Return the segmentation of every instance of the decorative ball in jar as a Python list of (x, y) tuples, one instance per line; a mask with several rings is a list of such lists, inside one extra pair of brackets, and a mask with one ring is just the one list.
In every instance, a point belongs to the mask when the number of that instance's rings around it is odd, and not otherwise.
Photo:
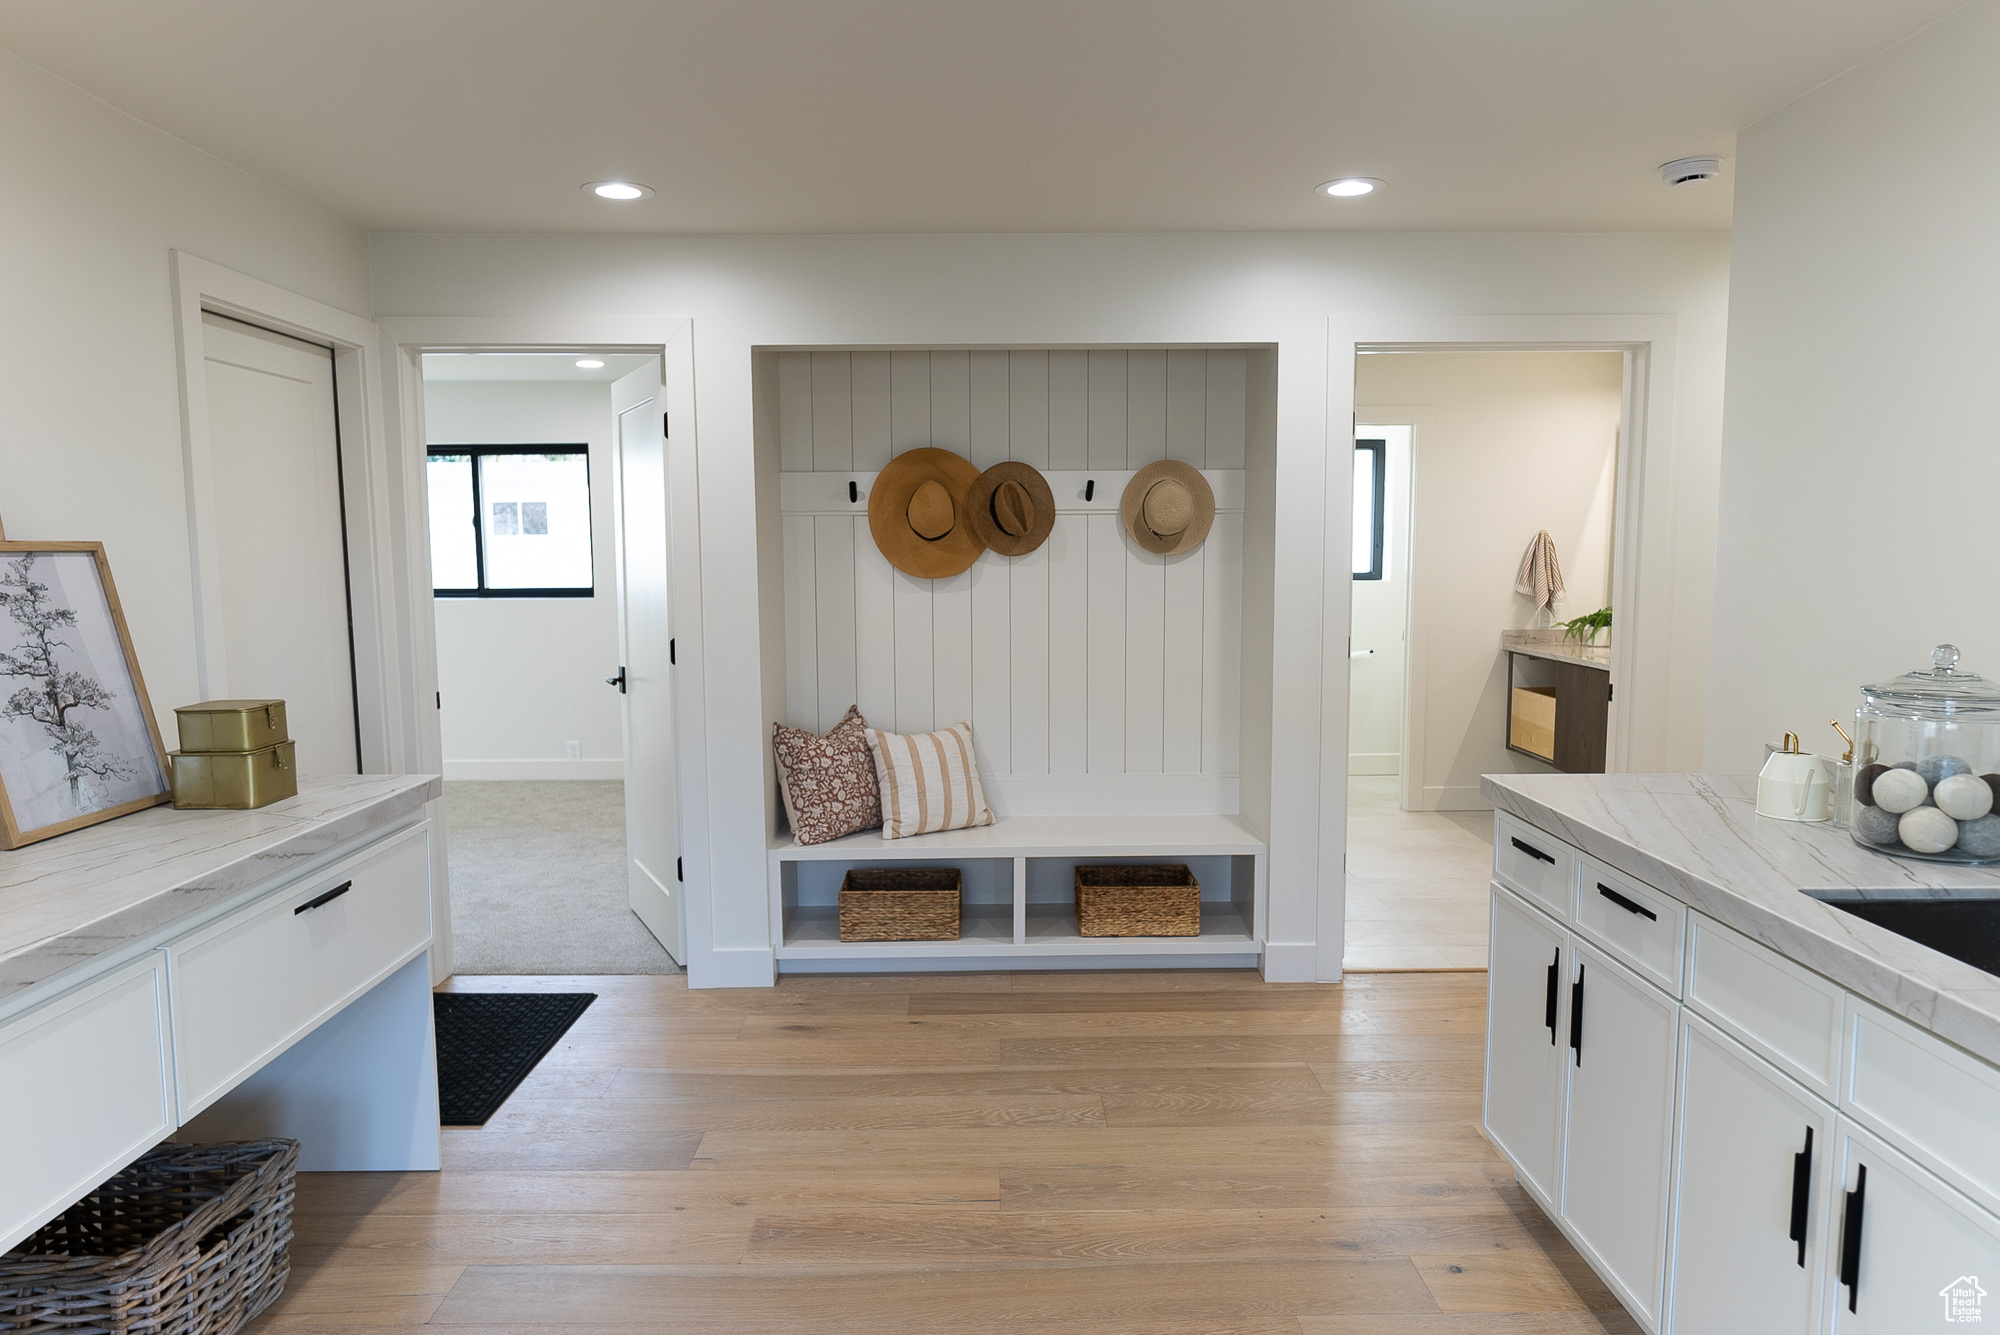
[(2000, 863), (2000, 698), (2000, 686), (1958, 668), (1959, 650), (1948, 643), (1934, 649), (1931, 667), (1862, 688), (1864, 703), (1856, 712), (1856, 762), (1848, 825), (1855, 841), (1885, 854), (1964, 864)]

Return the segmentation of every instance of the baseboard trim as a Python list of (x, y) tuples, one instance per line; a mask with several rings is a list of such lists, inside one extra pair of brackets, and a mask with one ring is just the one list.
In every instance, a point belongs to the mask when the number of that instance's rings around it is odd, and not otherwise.
[(1427, 786), (1419, 791), (1420, 811), (1491, 811), (1494, 804), (1481, 796), (1477, 784)]
[(514, 780), (622, 780), (624, 775), (622, 758), (572, 760), (558, 759), (444, 760), (443, 777), (447, 780), (505, 781)]
[(1263, 953), (1261, 973), (1267, 982), (1306, 982), (1325, 981), (1318, 978), (1318, 945), (1313, 942), (1266, 942)]
[(767, 988), (775, 985), (777, 970), (774, 950), (768, 947), (689, 950), (686, 963), (689, 988)]
[(1400, 771), (1401, 753), (1350, 753), (1348, 768), (1349, 776), (1396, 776)]

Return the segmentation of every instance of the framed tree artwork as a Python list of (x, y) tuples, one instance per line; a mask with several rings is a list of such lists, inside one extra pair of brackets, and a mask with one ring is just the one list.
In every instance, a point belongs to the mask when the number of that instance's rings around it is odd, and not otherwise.
[(102, 545), (94, 542), (0, 542), (0, 847), (14, 848), (171, 800), (166, 755), (134, 653)]

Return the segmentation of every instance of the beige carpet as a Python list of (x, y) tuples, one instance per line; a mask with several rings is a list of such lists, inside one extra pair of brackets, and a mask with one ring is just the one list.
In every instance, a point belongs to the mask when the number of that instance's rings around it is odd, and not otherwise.
[(459, 974), (669, 974), (681, 971), (627, 905), (623, 783), (615, 781), (448, 781), (444, 786), (455, 970)]

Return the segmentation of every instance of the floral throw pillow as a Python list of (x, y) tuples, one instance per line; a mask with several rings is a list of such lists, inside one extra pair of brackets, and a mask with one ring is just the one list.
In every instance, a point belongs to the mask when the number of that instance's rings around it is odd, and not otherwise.
[(839, 724), (824, 736), (774, 723), (773, 742), (786, 812), (797, 844), (816, 844), (882, 825), (881, 808), (875, 763), (868, 743), (866, 722), (857, 706), (851, 706)]

